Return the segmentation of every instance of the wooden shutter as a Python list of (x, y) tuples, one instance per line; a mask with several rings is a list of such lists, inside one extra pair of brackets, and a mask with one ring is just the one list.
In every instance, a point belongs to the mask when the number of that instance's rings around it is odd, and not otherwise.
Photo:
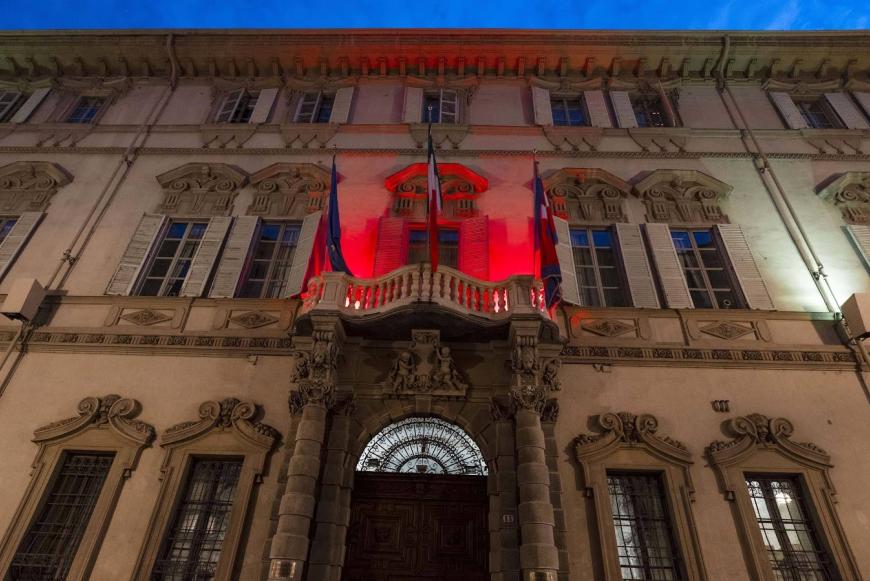
[(669, 225), (648, 223), (644, 227), (667, 307), (681, 309), (694, 308), (685, 277), (684, 271), (678, 257), (672, 240)]
[(550, 93), (548, 89), (533, 86), (531, 89), (532, 93), (532, 97), (534, 120), (536, 125), (547, 126), (552, 126), (553, 122), (552, 107)]
[(253, 239), (259, 224), (259, 218), (255, 216), (244, 216), (235, 218), (219, 263), (209, 295), (213, 298), (234, 298), (250, 249)]
[(459, 102), (457, 91), (453, 90), (448, 90), (442, 89), (440, 92), (440, 96), (439, 105), (440, 103), (439, 120), (440, 123), (447, 123), (454, 124), (458, 122)]
[(604, 92), (600, 90), (584, 91), (584, 98), (587, 110), (589, 115), (590, 125), (594, 127), (599, 127), (608, 128), (613, 126), (604, 95)]
[(633, 306), (641, 308), (661, 308), (639, 225), (635, 224), (616, 224), (615, 228), (622, 261)]
[(402, 123), (420, 123), (422, 118), (423, 96), (423, 89), (415, 87), (405, 87), (404, 96), (403, 112)]
[(846, 227), (847, 231), (855, 246), (858, 250), (868, 270), (870, 270), (870, 226), (866, 225), (847, 225)]
[(219, 255), (232, 221), (231, 217), (222, 216), (211, 218), (194, 256), (187, 276), (180, 292), (180, 296), (191, 297), (199, 297), (203, 295), (210, 276)]
[(350, 110), (354, 93), (354, 87), (344, 87), (337, 90), (334, 98), (332, 110), (330, 116), (329, 123), (344, 124), (348, 122)]
[(0, 244), (0, 277), (4, 276), (42, 218), (43, 213), (37, 212), (25, 212), (20, 215), (12, 228)]
[(299, 100), (294, 118), (294, 122), (299, 123), (313, 123), (323, 94), (319, 92), (307, 92), (302, 94)]
[(610, 91), (610, 97), (619, 127), (624, 128), (638, 128), (637, 120), (630, 98), (629, 93), (624, 91)]
[(232, 121), (235, 115), (236, 111), (245, 92), (244, 89), (236, 89), (227, 94), (223, 101), (215, 120), (218, 123), (227, 123)]
[(166, 217), (162, 215), (145, 214), (136, 229), (106, 290), (106, 294), (115, 295), (129, 295), (132, 291), (140, 272), (163, 228)]
[(866, 92), (853, 92), (852, 94), (857, 101), (860, 105), (867, 117), (870, 117), (870, 93)]
[(406, 263), (408, 240), (408, 232), (407, 223), (403, 217), (380, 217), (374, 264), (374, 277), (380, 276), (402, 267)]
[(317, 237), (319, 227), (321, 220), (322, 212), (318, 211), (307, 215), (303, 220), (292, 263), (288, 273), (287, 280), (283, 297), (286, 298), (298, 295), (303, 291), (309, 269), (309, 264)]
[(8, 112), (21, 97), (21, 93), (18, 91), (4, 91), (0, 93), (0, 121), (2, 121)]
[(833, 93), (826, 93), (825, 98), (829, 104), (836, 112), (845, 126), (854, 129), (865, 129), (869, 127), (867, 122), (863, 115), (850, 99), (846, 93), (838, 92)]
[(41, 88), (34, 91), (21, 107), (10, 120), (11, 123), (24, 123), (42, 102), (44, 100), (51, 90), (50, 88)]
[(266, 123), (278, 94), (279, 88), (268, 88), (260, 91), (249, 121), (252, 124), (257, 124)]
[[(557, 239), (556, 251), (562, 277), (562, 281), (561, 288), (563, 301), (577, 305), (582, 305), (571, 243), (570, 229), (567, 221), (558, 217), (554, 217), (554, 221), (557, 233)], [(533, 224), (533, 228), (538, 227), (538, 224)]]
[(787, 126), (792, 129), (809, 128), (808, 124), (788, 93), (780, 92), (770, 92), (769, 94), (772, 101), (780, 113)]
[(733, 271), (737, 278), (748, 307), (752, 309), (771, 310), (775, 309), (772, 301), (760, 271), (740, 226), (735, 224), (718, 224), (715, 228), (727, 254)]
[(489, 275), (488, 268), (489, 259), (488, 232), (488, 216), (483, 216), (465, 219), (460, 225), (459, 232), (459, 268), (463, 273), (481, 280), (488, 280)]

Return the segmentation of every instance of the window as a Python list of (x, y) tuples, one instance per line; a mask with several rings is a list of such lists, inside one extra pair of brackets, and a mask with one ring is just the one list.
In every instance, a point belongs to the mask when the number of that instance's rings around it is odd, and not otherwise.
[(830, 571), (828, 555), (821, 546), (803, 501), (800, 483), (797, 477), (779, 475), (773, 476), (747, 475), (746, 484), (771, 567), (777, 579), (812, 580), (827, 580), (835, 578)]
[(0, 123), (6, 122), (10, 121), (15, 114), (27, 100), (27, 95), (24, 94), (17, 91), (0, 91)]
[(695, 308), (742, 308), (742, 301), (727, 267), (724, 253), (717, 243), (712, 230), (707, 229), (699, 230), (671, 230), (671, 237), (684, 272), (692, 301)]
[(24, 580), (62, 579), (66, 578), (113, 461), (114, 454), (76, 453), (64, 453), (60, 468), (49, 493), (35, 520), (29, 528), (15, 554), (9, 573), (11, 579)]
[(449, 124), (458, 123), (458, 97), (456, 90), (441, 89), (436, 91), (428, 91), (424, 93), (423, 103), (422, 118), (423, 123), (430, 122), (434, 124), (445, 123)]
[(329, 123), (331, 116), (335, 98), (335, 94), (328, 94), (321, 92), (307, 92), (302, 95), (294, 121), (297, 123)]
[(164, 543), (161, 556), (155, 564), (151, 577), (155, 580), (206, 580), (215, 578), (222, 547), (226, 535), (243, 461), (235, 458), (206, 458), (193, 458), (182, 498), (176, 508), (173, 522)]
[(301, 228), (299, 224), (282, 222), (272, 222), (266, 221), (260, 227), (241, 291), (239, 296), (246, 298), (277, 298), (283, 296), (288, 278), (288, 272), (292, 263)]
[(651, 473), (636, 473), (608, 472), (607, 480), (621, 573), (624, 580), (674, 580), (681, 579), (677, 558), (677, 552), (660, 475)]
[(68, 123), (90, 123), (94, 121), (96, 117), (107, 101), (106, 97), (92, 96), (84, 96), (79, 98), (74, 107), (65, 120)]
[(612, 232), (608, 229), (580, 228), (572, 228), (570, 232), (575, 265), (582, 304), (586, 306), (614, 307), (627, 306), (622, 277), (617, 264), (617, 257)]
[(551, 107), (553, 119), (553, 124), (557, 126), (582, 126), (589, 125), (588, 116), (584, 99), (580, 97), (569, 98), (565, 97), (557, 97), (551, 96)]
[(841, 128), (842, 126), (836, 114), (824, 98), (819, 98), (815, 99), (795, 100), (795, 104), (808, 125), (812, 128), (824, 129), (835, 128)]
[(0, 244), (7, 237), (9, 233), (17, 222), (17, 218), (0, 217)]
[(143, 296), (178, 296), (181, 290), (199, 245), (208, 225), (208, 221), (200, 222), (172, 221), (169, 226), (158, 248), (157, 252), (146, 271), (146, 275), (141, 284), (138, 295)]
[[(454, 229), (439, 228), (439, 264), (454, 268), (458, 268), (459, 231)], [(422, 229), (411, 229), (408, 233), (408, 264), (429, 262), (428, 232)]]
[(672, 125), (669, 120), (661, 96), (656, 94), (640, 94), (632, 97), (632, 104), (637, 122), (639, 127), (668, 127)]

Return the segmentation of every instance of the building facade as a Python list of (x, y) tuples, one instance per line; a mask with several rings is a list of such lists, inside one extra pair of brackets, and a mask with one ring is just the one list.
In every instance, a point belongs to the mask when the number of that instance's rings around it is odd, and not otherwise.
[[(866, 32), (780, 33), (347, 30), (0, 33), (0, 290), (12, 319), (0, 323), (0, 439), (3, 443), (0, 566), (3, 579), (142, 579), (579, 581), (589, 579), (861, 579), (870, 569), (868, 358), (862, 317), (841, 314), (844, 301), (870, 291), (870, 38)], [(536, 158), (557, 226), (563, 301), (548, 312), (534, 274), (532, 174)], [(353, 276), (325, 268), (324, 220), (333, 155), (337, 164), (343, 252)], [(426, 142), (430, 121), (442, 185), (438, 269), (428, 264)], [(22, 295), (40, 303), (34, 317), (15, 307)]]

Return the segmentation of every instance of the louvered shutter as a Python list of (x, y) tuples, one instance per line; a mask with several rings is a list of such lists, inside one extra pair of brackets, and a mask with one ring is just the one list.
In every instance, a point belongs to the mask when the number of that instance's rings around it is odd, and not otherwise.
[(113, 295), (129, 295), (132, 291), (140, 272), (163, 228), (166, 217), (162, 215), (145, 214), (136, 229), (106, 290), (106, 294)]
[(839, 92), (833, 93), (826, 93), (825, 98), (830, 105), (835, 111), (847, 128), (858, 129), (865, 129), (870, 127), (862, 114), (850, 99), (846, 93)]
[(278, 94), (279, 88), (268, 88), (260, 91), (249, 121), (252, 124), (257, 124), (266, 123)]
[(852, 94), (861, 106), (866, 116), (870, 118), (870, 93), (864, 92), (853, 92)]
[(463, 273), (481, 280), (488, 280), (489, 274), (488, 219), (487, 215), (464, 220), (460, 225), (459, 232), (460, 237), (459, 244), (459, 268)]
[(51, 90), (50, 88), (41, 88), (34, 91), (21, 107), (9, 121), (13, 123), (24, 123), (42, 102), (44, 100)]
[(677, 255), (671, 236), (670, 229), (667, 224), (659, 224), (647, 223), (644, 227), (653, 258), (654, 263), (664, 296), (667, 308), (685, 309), (694, 307), (688, 288), (683, 268)]
[(348, 122), (350, 110), (354, 93), (354, 87), (344, 87), (337, 90), (335, 96), (329, 122), (336, 124), (344, 124)]
[(787, 126), (792, 129), (800, 129), (809, 127), (806, 121), (794, 103), (791, 97), (788, 93), (780, 92), (770, 92), (769, 94), (772, 101), (780, 113)]
[(442, 89), (440, 92), (440, 101), (439, 122), (453, 124), (457, 123), (458, 119), (458, 110), (459, 102), (457, 92), (454, 90), (446, 90)]
[(244, 216), (235, 218), (219, 263), (209, 295), (213, 298), (233, 298), (237, 288), (250, 250), (254, 235), (259, 224), (259, 218), (255, 216)]
[(404, 101), (402, 123), (420, 123), (422, 118), (423, 96), (423, 89), (415, 87), (406, 87), (404, 93)]
[(619, 127), (624, 128), (638, 128), (637, 120), (630, 98), (629, 93), (624, 91), (609, 91), (610, 98)]
[(374, 265), (374, 276), (380, 276), (404, 266), (406, 260), (408, 243), (407, 226), (405, 219), (398, 217), (381, 217), (379, 221), (378, 235)]
[(735, 224), (719, 224), (715, 228), (728, 256), (733, 271), (737, 278), (748, 307), (752, 309), (771, 310), (775, 309), (763, 278), (740, 226)]
[(300, 231), (290, 270), (289, 270), (284, 294), (284, 298), (296, 296), (302, 292), (309, 269), (309, 265), (316, 240), (321, 219), (322, 212), (318, 211), (307, 215), (304, 219)]
[[(567, 221), (558, 217), (554, 217), (554, 221), (557, 233), (557, 238), (556, 251), (562, 278), (561, 288), (563, 301), (577, 305), (582, 304), (571, 242), (570, 229)], [(533, 228), (539, 227), (537, 224), (533, 224)]]
[(227, 94), (216, 117), (216, 123), (226, 123), (230, 122), (234, 119), (236, 111), (244, 94), (244, 89), (236, 89)]
[(0, 121), (2, 121), (13, 106), (21, 98), (21, 93), (17, 91), (4, 91), (0, 93)]
[(847, 225), (846, 228), (849, 235), (860, 254), (868, 270), (870, 270), (870, 226), (864, 225)]
[(550, 97), (550, 93), (548, 89), (537, 87), (531, 87), (534, 119), (536, 125), (545, 126), (553, 126), (553, 121), (552, 106)]
[(15, 224), (0, 244), (0, 277), (4, 276), (42, 218), (43, 214), (39, 212), (25, 212), (19, 216)]
[(222, 216), (211, 218), (192, 261), (190, 268), (179, 296), (192, 297), (199, 297), (203, 295), (210, 276), (219, 255), (232, 221), (231, 217)]
[(590, 125), (594, 127), (599, 127), (608, 128), (613, 126), (604, 95), (604, 92), (600, 90), (584, 91), (584, 98), (589, 116)]
[(615, 227), (622, 261), (630, 295), (633, 306), (641, 308), (661, 308), (639, 225), (635, 224), (617, 224)]

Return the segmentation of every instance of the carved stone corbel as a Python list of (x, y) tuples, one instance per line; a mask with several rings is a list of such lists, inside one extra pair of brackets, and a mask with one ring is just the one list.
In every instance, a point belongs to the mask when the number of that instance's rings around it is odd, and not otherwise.
[[(542, 416), (542, 420), (554, 422), (558, 416), (558, 402), (548, 396), (562, 387), (558, 375), (562, 362), (556, 357), (546, 359), (539, 354), (537, 334), (517, 331), (513, 335), (512, 344), (511, 370), (513, 374), (513, 384), (509, 392), (509, 397), (515, 411), (524, 410), (534, 411)], [(523, 329), (528, 331), (533, 329)]]
[(296, 390), (291, 391), (289, 402), (291, 413), (298, 413), (306, 405), (318, 405), (331, 409), (335, 403), (335, 395), (337, 380), (337, 368), (342, 337), (338, 329), (315, 329), (312, 335), (313, 340), (309, 350), (295, 352), (296, 364), (289, 381), (296, 386)]

